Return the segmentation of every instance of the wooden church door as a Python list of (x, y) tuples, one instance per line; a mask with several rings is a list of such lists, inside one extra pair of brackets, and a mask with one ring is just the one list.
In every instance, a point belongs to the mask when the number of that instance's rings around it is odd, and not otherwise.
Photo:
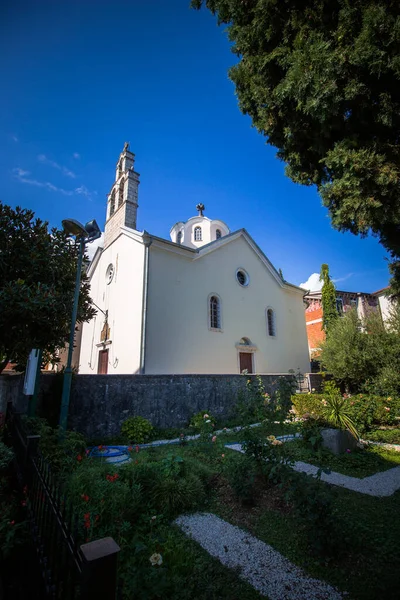
[(252, 353), (250, 352), (239, 352), (240, 372), (241, 374), (246, 369), (249, 374), (253, 372), (253, 368)]
[(98, 374), (107, 374), (108, 372), (108, 350), (103, 350), (99, 352), (98, 367)]

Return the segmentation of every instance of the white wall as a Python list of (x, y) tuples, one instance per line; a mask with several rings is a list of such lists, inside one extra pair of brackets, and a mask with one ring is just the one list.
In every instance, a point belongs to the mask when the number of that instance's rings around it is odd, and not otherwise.
[[(309, 371), (308, 349), (302, 293), (282, 289), (242, 236), (215, 251), (195, 259), (164, 251), (153, 244), (150, 248), (150, 268), (146, 352), (146, 373), (239, 373), (237, 342), (243, 337), (247, 337), (259, 348), (255, 355), (255, 370), (260, 373), (283, 372), (299, 368), (302, 372)], [(219, 294), (222, 304), (222, 332), (210, 331), (208, 325), (208, 298), (211, 293)], [(273, 307), (276, 317), (276, 338), (268, 337), (265, 312), (267, 307)], [(242, 287), (237, 283), (235, 274), (238, 267), (244, 268), (251, 277), (248, 287)]]
[(390, 315), (391, 306), (391, 302), (389, 298), (384, 295), (382, 295), (378, 297), (378, 299), (380, 308), (383, 322), (386, 323)]
[[(108, 374), (129, 374), (138, 372), (140, 367), (140, 350), (143, 278), (144, 250), (143, 244), (126, 235), (122, 235), (105, 250), (104, 249), (91, 280), (91, 297), (96, 304), (104, 310), (109, 309), (108, 322), (111, 329), (110, 336), (112, 343), (106, 346), (109, 350)], [(79, 372), (84, 374), (97, 373), (98, 365), (98, 352), (104, 348), (100, 345), (100, 333), (104, 323), (104, 316), (99, 310), (96, 316), (90, 323), (83, 326)], [(106, 269), (111, 262), (114, 266), (114, 278), (110, 284), (106, 285)]]

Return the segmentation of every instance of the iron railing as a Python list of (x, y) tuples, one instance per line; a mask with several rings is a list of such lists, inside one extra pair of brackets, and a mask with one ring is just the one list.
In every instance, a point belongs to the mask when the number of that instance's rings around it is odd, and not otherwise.
[(14, 464), (18, 481), (23, 492), (28, 513), (32, 538), (37, 554), (46, 592), (46, 598), (53, 600), (90, 600), (94, 599), (115, 600), (116, 594), (116, 559), (119, 548), (112, 538), (105, 538), (80, 546), (78, 542), (79, 517), (73, 507), (67, 500), (60, 482), (39, 450), (40, 436), (26, 433), (20, 415), (14, 411), (11, 402), (7, 405), (6, 422), (6, 430), (15, 454)]

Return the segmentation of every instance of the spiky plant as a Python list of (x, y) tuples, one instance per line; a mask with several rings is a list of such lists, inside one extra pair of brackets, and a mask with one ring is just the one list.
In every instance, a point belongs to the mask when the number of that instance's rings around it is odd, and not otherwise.
[(324, 418), (331, 424), (340, 429), (347, 429), (359, 440), (359, 435), (353, 421), (350, 416), (350, 412), (347, 399), (339, 395), (330, 395), (332, 396), (327, 396), (325, 400), (326, 404), (324, 411)]

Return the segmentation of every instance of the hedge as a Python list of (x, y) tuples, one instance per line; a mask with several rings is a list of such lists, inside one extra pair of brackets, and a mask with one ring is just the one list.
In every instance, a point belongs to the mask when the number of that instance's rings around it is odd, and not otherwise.
[[(400, 398), (390, 397), (385, 397), (363, 394), (345, 395), (348, 403), (347, 407), (349, 415), (355, 424), (359, 433), (365, 432), (380, 426), (389, 426), (399, 424), (400, 410)], [(295, 412), (300, 418), (307, 414), (323, 421), (323, 414), (324, 402), (326, 395), (322, 394), (309, 393), (307, 394), (297, 394), (292, 397), (292, 401)]]

